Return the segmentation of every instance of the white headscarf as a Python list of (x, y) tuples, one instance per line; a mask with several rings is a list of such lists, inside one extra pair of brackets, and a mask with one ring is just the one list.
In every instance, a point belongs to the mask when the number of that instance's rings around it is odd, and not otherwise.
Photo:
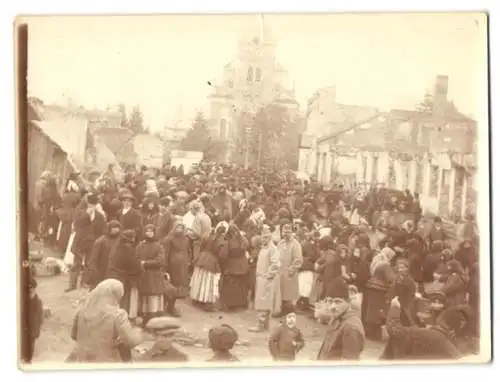
[(111, 312), (119, 308), (120, 302), (124, 295), (124, 287), (122, 283), (115, 279), (106, 279), (97, 285), (95, 289), (91, 291), (86, 298), (80, 311), (82, 317), (87, 320), (92, 320), (101, 318), (107, 313)]

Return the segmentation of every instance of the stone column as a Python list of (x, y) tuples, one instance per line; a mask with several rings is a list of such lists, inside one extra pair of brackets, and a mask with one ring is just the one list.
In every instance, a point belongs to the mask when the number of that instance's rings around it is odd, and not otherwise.
[(401, 159), (398, 159), (394, 160), (394, 169), (396, 180), (396, 189), (401, 190), (403, 190), (404, 185), (403, 184), (403, 166), (400, 160)]
[(440, 210), (441, 206), (441, 202), (440, 204), (441, 198), (442, 189), (443, 177), (443, 170), (440, 165), (438, 168), (438, 178), (437, 197), (437, 209), (436, 213), (439, 214), (441, 214), (445, 211), (442, 211)]
[(451, 215), (453, 212), (454, 201), (455, 197), (456, 175), (456, 170), (455, 166), (452, 165), (450, 176), (449, 196), (448, 205), (448, 213)]
[(461, 201), (461, 217), (465, 217), (467, 213), (467, 199), (468, 181), (469, 181), (467, 173), (464, 173), (463, 180), (462, 190)]
[(372, 154), (371, 152), (366, 154), (367, 156), (367, 168), (366, 175), (364, 181), (365, 182), (369, 183), (372, 182), (373, 166), (373, 152)]
[(431, 168), (431, 164), (429, 159), (426, 155), (423, 160), (424, 161), (423, 170), (423, 184), (422, 195), (425, 199), (429, 199), (430, 189)]
[(409, 188), (411, 192), (415, 192), (416, 191), (417, 179), (417, 162), (415, 158), (413, 158), (410, 163), (409, 180), (408, 188)]
[(363, 157), (361, 153), (359, 152), (356, 156), (356, 181), (358, 184), (362, 182), (363, 174)]
[(330, 152), (330, 171), (329, 176), (330, 182), (331, 184), (334, 180), (334, 178), (336, 170), (336, 156), (335, 152)]
[(322, 154), (322, 173), (321, 175), (323, 184), (326, 184), (327, 172), (327, 153), (325, 152), (323, 153)]
[(315, 157), (315, 169), (314, 173), (318, 181), (320, 181), (320, 168), (321, 164), (320, 162), (321, 154), (319, 150), (319, 148), (317, 148), (317, 151)]

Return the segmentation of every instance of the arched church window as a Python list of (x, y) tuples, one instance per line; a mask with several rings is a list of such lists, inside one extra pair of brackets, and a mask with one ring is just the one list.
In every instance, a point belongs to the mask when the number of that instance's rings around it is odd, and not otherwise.
[(247, 81), (249, 82), (253, 82), (254, 77), (253, 74), (253, 69), (251, 66), (248, 68), (247, 75)]
[(261, 80), (262, 74), (261, 70), (260, 68), (256, 68), (255, 79), (256, 82), (259, 82)]
[(227, 138), (227, 130), (228, 126), (227, 121), (226, 119), (221, 119), (220, 122), (220, 139), (224, 139), (223, 140)]

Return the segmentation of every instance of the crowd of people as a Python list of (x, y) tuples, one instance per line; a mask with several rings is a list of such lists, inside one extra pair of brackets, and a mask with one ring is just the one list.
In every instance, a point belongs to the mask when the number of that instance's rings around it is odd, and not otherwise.
[[(469, 216), (456, 237), (450, 238), (438, 216), (432, 220), (430, 229), (425, 230), (418, 195), (408, 192), (392, 192), (376, 186), (365, 191), (344, 190), (341, 186), (326, 188), (313, 179), (304, 181), (290, 172), (279, 172), (203, 162), (186, 174), (183, 169), (166, 166), (162, 169), (129, 168), (123, 179), (117, 179), (112, 166), (91, 185), (84, 184), (79, 173), (67, 179), (64, 194), (59, 198), (51, 173), (45, 172), (37, 185), (36, 224), (31, 225), (33, 232), (47, 245), (59, 250), (71, 268), (66, 292), (82, 287), (90, 288), (89, 297), (77, 317), (73, 338), (78, 345), (80, 361), (131, 361), (131, 349), (141, 341), (137, 328), (158, 316), (182, 316), (177, 300), (185, 299), (203, 311), (222, 311), (255, 310), (256, 325), (247, 329), (253, 332), (270, 332), (269, 347), (272, 359), (292, 361), (307, 341), (296, 325), (296, 315), (301, 314), (326, 323), (325, 339), (317, 355), (318, 360), (359, 360), (367, 339), (387, 341), (381, 359), (436, 359), (457, 358), (472, 351), (469, 340), (479, 338), (479, 302), (478, 235), (473, 216)], [(214, 360), (238, 360), (229, 352), (237, 339), (234, 328), (223, 326), (211, 331), (211, 343), (215, 353)], [(270, 327), (271, 317), (282, 318), (280, 326)], [(120, 347), (116, 348), (116, 334), (121, 338)], [(229, 340), (217, 340), (217, 335)]]

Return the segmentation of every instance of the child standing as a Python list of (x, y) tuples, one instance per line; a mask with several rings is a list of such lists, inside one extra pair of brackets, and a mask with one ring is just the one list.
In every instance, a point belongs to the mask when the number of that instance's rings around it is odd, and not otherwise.
[(305, 346), (303, 335), (299, 328), (296, 327), (296, 314), (292, 312), (287, 314), (284, 321), (279, 326), (275, 328), (270, 337), (268, 346), (272, 357), (276, 361), (294, 361), (296, 354)]
[(37, 283), (35, 279), (31, 276), (29, 283), (29, 300), (28, 305), (29, 313), (29, 326), (27, 338), (28, 343), (25, 348), (24, 361), (31, 364), (35, 349), (35, 342), (39, 337), (41, 329), (43, 322), (43, 305), (41, 300), (36, 292)]

